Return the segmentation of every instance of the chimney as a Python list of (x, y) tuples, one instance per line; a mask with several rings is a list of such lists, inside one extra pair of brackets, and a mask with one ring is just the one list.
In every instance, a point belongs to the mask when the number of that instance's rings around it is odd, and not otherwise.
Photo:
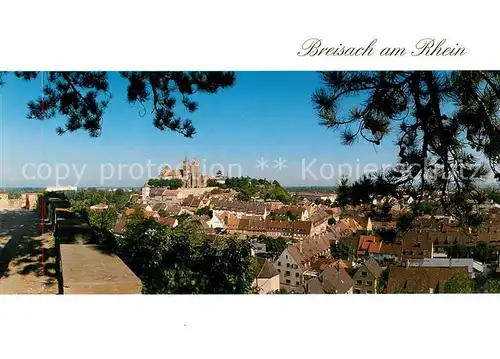
[(303, 242), (302, 237), (299, 242), (299, 252), (302, 253), (303, 251)]

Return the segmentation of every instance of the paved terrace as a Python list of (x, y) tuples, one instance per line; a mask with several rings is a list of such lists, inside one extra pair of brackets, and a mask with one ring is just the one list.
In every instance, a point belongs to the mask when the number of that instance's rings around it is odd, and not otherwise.
[[(56, 275), (56, 266), (54, 242), (50, 233), (41, 236), (41, 228), (38, 213), (26, 210), (16, 209), (0, 210), (0, 294), (56, 294), (58, 290)], [(44, 260), (42, 265), (42, 247)]]
[[(140, 281), (124, 263), (116, 256), (103, 252), (96, 246), (82, 244), (80, 232), (73, 236), (63, 235), (59, 255), (52, 232), (48, 232), (41, 235), (42, 230), (40, 217), (38, 212), (19, 210), (0, 210), (0, 294), (141, 294), (142, 286)], [(69, 219), (63, 219), (65, 233), (68, 229)], [(78, 227), (77, 233), (82, 229)], [(56, 210), (52, 209), (53, 215)]]

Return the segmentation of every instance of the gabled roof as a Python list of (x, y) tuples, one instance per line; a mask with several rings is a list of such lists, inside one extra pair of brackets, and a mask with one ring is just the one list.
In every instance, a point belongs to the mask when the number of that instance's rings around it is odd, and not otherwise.
[(325, 294), (325, 292), (323, 289), (322, 284), (317, 277), (315, 277), (311, 279), (306, 283), (306, 289), (308, 294)]
[(199, 196), (190, 195), (184, 199), (182, 203), (182, 206), (198, 208), (202, 202), (203, 198)]
[(389, 271), (389, 275), (387, 289), (387, 293), (394, 293), (395, 291), (404, 289), (411, 293), (429, 293), (430, 290), (437, 291), (442, 294), (446, 282), (454, 276), (460, 274), (466, 276), (468, 275), (466, 267), (452, 268), (426, 267), (411, 267), (407, 268), (403, 267), (392, 267)]
[(172, 206), (167, 206), (164, 210), (168, 216), (174, 216), (178, 215), (181, 211), (182, 209), (180, 206), (176, 205), (170, 205)]
[(365, 261), (363, 264), (356, 272), (357, 273), (364, 268), (366, 268), (375, 278), (379, 278), (381, 275), (383, 270), (382, 269), (379, 265), (374, 259), (371, 258)]
[(268, 278), (272, 278), (280, 274), (278, 272), (277, 270), (272, 262), (268, 260), (265, 260), (261, 269), (257, 277), (258, 278), (264, 278), (262, 279)]
[(338, 264), (326, 269), (320, 273), (320, 279), (322, 280), (324, 292), (330, 293), (345, 294), (354, 286), (354, 282), (347, 272), (340, 264)]
[(305, 264), (313, 258), (318, 256), (322, 253), (330, 249), (330, 237), (332, 236), (327, 233), (323, 235), (316, 238), (309, 238), (302, 241), (302, 251), (300, 250), (301, 248), (300, 242), (287, 246), (288, 251), (302, 269), (305, 270), (306, 268)]

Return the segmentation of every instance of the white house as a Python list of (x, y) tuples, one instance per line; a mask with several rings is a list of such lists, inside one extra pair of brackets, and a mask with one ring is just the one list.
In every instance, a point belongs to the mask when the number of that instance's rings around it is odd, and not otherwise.
[(45, 191), (49, 192), (68, 191), (77, 191), (77, 187), (75, 186), (48, 186), (50, 187), (46, 187)]
[(206, 222), (209, 227), (212, 228), (219, 228), (223, 229), (227, 227), (226, 226), (224, 222), (214, 214), (213, 214), (211, 219)]
[(282, 288), (288, 291), (296, 290), (304, 285), (304, 272), (310, 269), (311, 263), (320, 256), (328, 257), (330, 253), (330, 241), (333, 237), (333, 233), (327, 231), (324, 235), (299, 241), (300, 242), (288, 246), (281, 254), (275, 262), (275, 266), (280, 274), (280, 284)]
[(264, 260), (262, 263), (262, 266), (257, 277), (253, 282), (253, 287), (259, 290), (259, 294), (266, 294), (275, 292), (280, 289), (280, 277), (279, 273), (274, 266), (272, 262), (268, 260)]

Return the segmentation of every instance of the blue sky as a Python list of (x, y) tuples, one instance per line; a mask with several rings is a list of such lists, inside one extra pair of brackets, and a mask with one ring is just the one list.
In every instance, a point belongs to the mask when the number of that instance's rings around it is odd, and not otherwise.
[[(197, 157), (207, 173), (212, 171), (215, 164), (221, 164), (227, 173), (229, 167), (232, 175), (240, 174), (277, 180), (284, 185), (335, 185), (338, 181), (341, 164), (347, 163), (361, 168), (368, 163), (380, 165), (395, 163), (396, 151), (391, 139), (377, 147), (361, 141), (352, 147), (341, 146), (338, 134), (320, 126), (311, 101), (311, 94), (320, 84), (316, 72), (236, 72), (237, 80), (234, 87), (213, 95), (200, 95), (195, 98), (199, 103), (199, 110), (189, 116), (198, 132), (191, 140), (170, 131), (162, 132), (153, 127), (153, 116), (139, 117), (140, 107), (126, 103), (126, 82), (116, 73), (110, 73), (110, 89), (113, 93), (113, 98), (105, 114), (101, 138), (91, 138), (84, 131), (57, 136), (54, 129), (65, 122), (64, 117), (43, 122), (26, 119), (28, 101), (40, 96), (41, 78), (28, 83), (7, 75), (1, 91), (1, 135), (2, 173), (0, 186), (42, 186), (52, 184), (59, 178), (59, 184), (76, 184), (80, 186), (141, 186), (148, 178), (148, 162), (151, 173), (155, 175), (161, 164), (167, 163), (175, 168), (187, 154), (188, 158)], [(268, 160), (269, 167), (262, 170), (256, 167), (260, 158)], [(281, 171), (274, 167), (280, 156), (285, 162)], [(302, 171), (311, 163), (310, 172)], [(352, 104), (348, 102), (344, 105), (348, 110)], [(322, 177), (319, 168), (324, 164)], [(185, 114), (179, 106), (179, 114)]]

